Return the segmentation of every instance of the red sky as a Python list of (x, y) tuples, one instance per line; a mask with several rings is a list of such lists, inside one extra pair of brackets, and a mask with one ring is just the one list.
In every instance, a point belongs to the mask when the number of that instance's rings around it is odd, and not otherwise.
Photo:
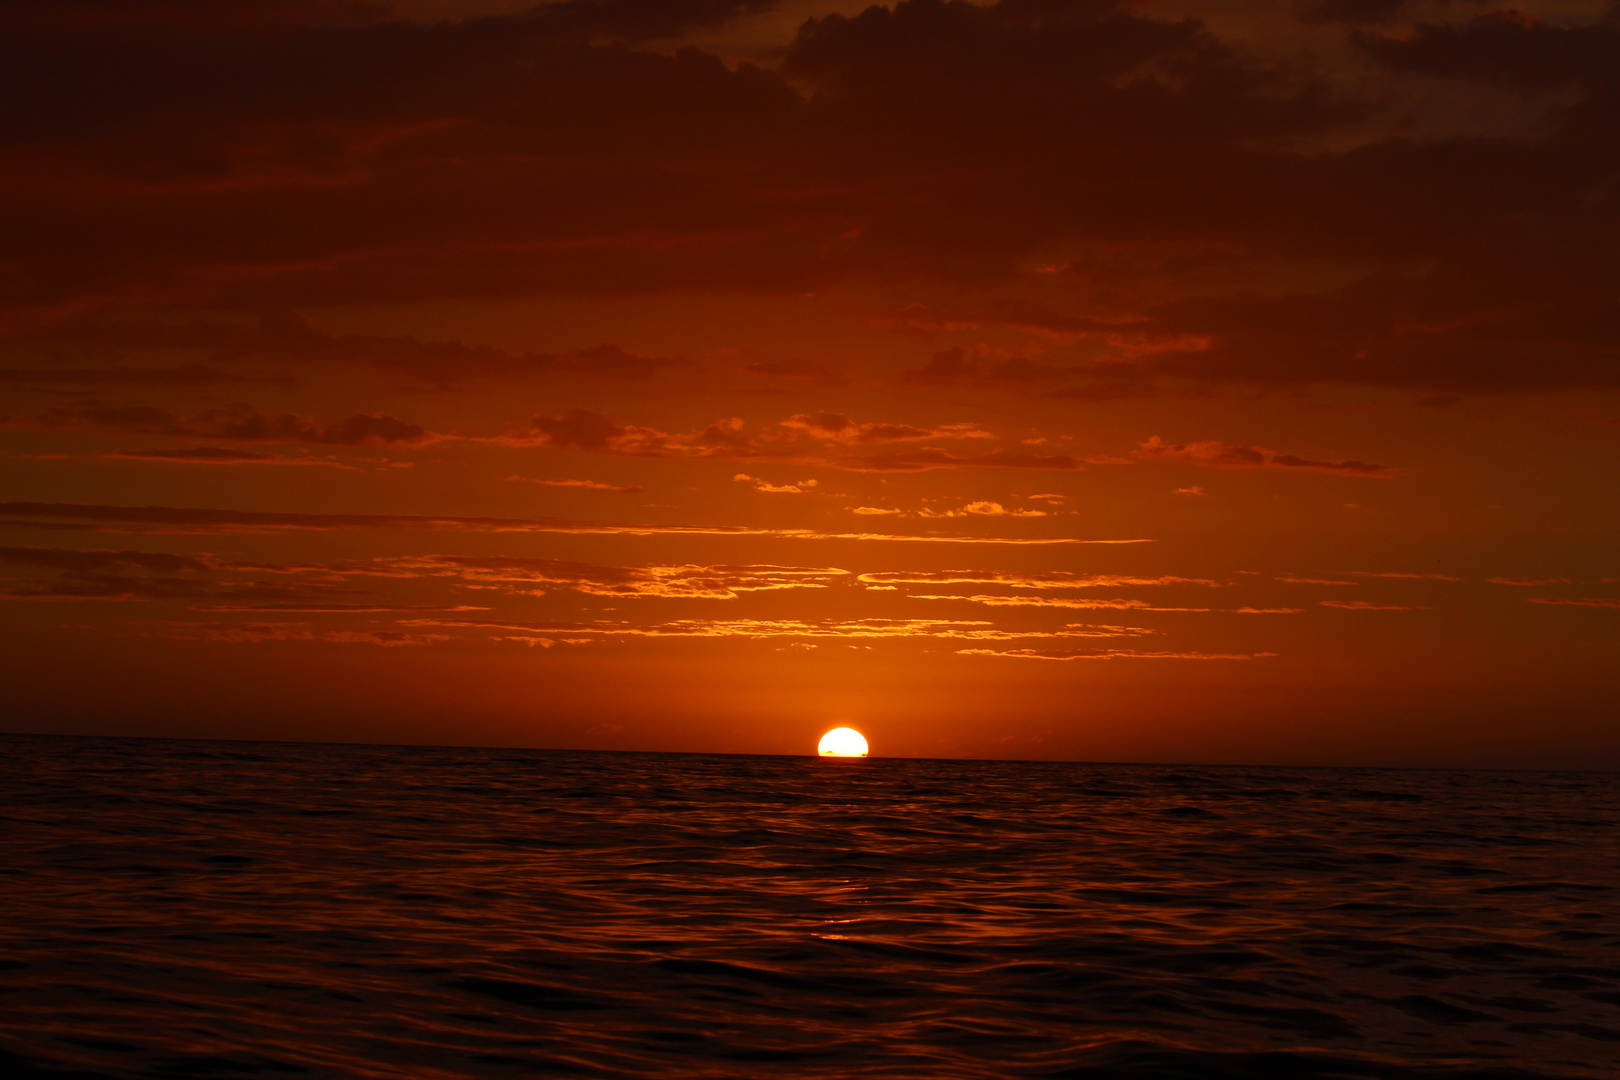
[(1518, 4), (1387, 0), (902, 2), (886, 7), (804, 0), (412, 0), (391, 5), (313, 0), (15, 0), (5, 5), (0, 123), (0, 561), (8, 730), (808, 754), (828, 726), (861, 728), (876, 754), (1224, 762), (1620, 767), (1616, 467), (1620, 454), (1620, 7), (1582, 0)]

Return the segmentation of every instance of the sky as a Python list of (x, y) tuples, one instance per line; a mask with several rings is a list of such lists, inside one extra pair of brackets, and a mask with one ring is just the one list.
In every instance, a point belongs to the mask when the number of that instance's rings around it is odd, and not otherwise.
[(807, 755), (835, 724), (864, 731), (875, 755), (1329, 765), (1620, 768), (1620, 5), (1589, 0), (1187, 0), (905, 0), (873, 7), (837, 0), (399, 0), (8, 0), (0, 6), (0, 605), (5, 731)]

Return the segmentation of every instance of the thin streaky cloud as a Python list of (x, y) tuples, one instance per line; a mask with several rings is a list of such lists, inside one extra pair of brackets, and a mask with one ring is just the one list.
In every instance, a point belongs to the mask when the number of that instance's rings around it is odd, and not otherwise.
[(1112, 650), (1080, 651), (1076, 650), (1010, 649), (969, 648), (956, 651), (961, 655), (971, 655), (1057, 661), (1135, 659), (1228, 660), (1246, 660), (1276, 656), (1276, 653), (1264, 652), (1248, 654), (1162, 651)]
[(647, 489), (638, 485), (617, 485), (583, 479), (533, 479), (515, 475), (507, 478), (512, 482), (523, 482), (555, 487), (566, 487), (620, 493), (643, 493)]
[(1058, 631), (1021, 631), (1001, 629), (984, 620), (879, 619), (834, 620), (762, 619), (687, 619), (643, 626), (620, 621), (524, 623), (503, 621), (423, 619), (401, 620), (400, 625), (503, 631), (509, 633), (551, 635), (566, 639), (566, 635), (591, 635), (593, 639), (620, 637), (676, 638), (702, 637), (797, 638), (926, 638), (1004, 641), (1034, 639), (1060, 639), (1146, 636), (1158, 632), (1139, 627), (1071, 624)]
[(959, 584), (1001, 584), (1017, 588), (1043, 589), (1106, 588), (1141, 586), (1189, 585), (1218, 587), (1219, 583), (1209, 579), (1169, 576), (1145, 577), (1118, 575), (1085, 574), (1067, 571), (1055, 571), (1039, 573), (1022, 573), (995, 571), (956, 570), (952, 571), (889, 571), (860, 574), (858, 580), (868, 584), (921, 584), (936, 585)]
[(303, 530), (326, 531), (378, 529), (626, 535), (639, 536), (662, 535), (761, 536), (795, 539), (825, 539), (1019, 545), (1132, 544), (1153, 542), (1148, 539), (1009, 538), (938, 535), (904, 535), (869, 533), (829, 533), (808, 529), (778, 529), (741, 526), (704, 526), (617, 524), (563, 520), (419, 515), (389, 515), (292, 513), (150, 506), (134, 507), (87, 504), (12, 502), (0, 503), (0, 518), (17, 518), (22, 527), (55, 527), (50, 518), (74, 523), (93, 522), (106, 531), (201, 533), (246, 533)]
[(911, 599), (943, 601), (962, 601), (994, 606), (1041, 607), (1086, 610), (1122, 610), (1164, 612), (1207, 612), (1214, 609), (1207, 608), (1156, 606), (1146, 601), (1122, 599), (1104, 600), (993, 595), (932, 595), (914, 594)]
[(1426, 607), (1382, 603), (1366, 601), (1349, 601), (1323, 600), (1318, 602), (1319, 606), (1349, 610), (1366, 611), (1398, 611), (1433, 610)]
[(1614, 598), (1563, 598), (1536, 597), (1528, 598), (1528, 602), (1547, 605), (1558, 605), (1581, 606), (1604, 608), (1620, 608), (1620, 599)]
[(1435, 573), (1408, 572), (1339, 571), (1347, 576), (1367, 577), (1385, 579), (1432, 580), (1451, 582), (1461, 582), (1466, 579), (1450, 575)]

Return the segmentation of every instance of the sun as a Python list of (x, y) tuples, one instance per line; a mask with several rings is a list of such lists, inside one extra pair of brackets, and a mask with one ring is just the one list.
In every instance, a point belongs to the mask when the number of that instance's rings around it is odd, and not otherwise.
[(868, 742), (858, 731), (848, 727), (837, 727), (823, 735), (818, 746), (819, 755), (825, 757), (866, 757), (868, 753)]

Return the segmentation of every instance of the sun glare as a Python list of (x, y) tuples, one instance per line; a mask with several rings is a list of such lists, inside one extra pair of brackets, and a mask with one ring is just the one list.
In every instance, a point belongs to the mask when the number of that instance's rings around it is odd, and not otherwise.
[(818, 746), (819, 755), (825, 757), (866, 757), (868, 753), (868, 742), (858, 731), (848, 727), (839, 727), (831, 730), (822, 736)]

